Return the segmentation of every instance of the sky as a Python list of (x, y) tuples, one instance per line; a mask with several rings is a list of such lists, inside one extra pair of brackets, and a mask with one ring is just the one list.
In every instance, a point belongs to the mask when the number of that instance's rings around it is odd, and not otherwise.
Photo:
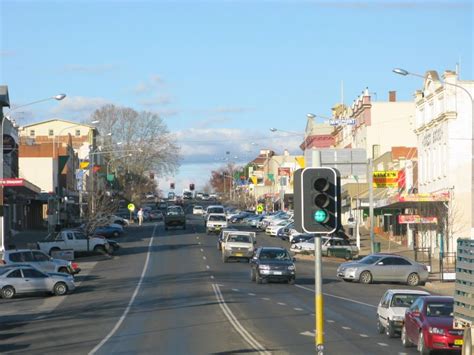
[[(412, 101), (414, 91), (422, 88), (423, 80), (415, 77), (403, 77), (392, 73), (393, 68), (400, 67), (422, 75), (428, 70), (455, 70), (458, 63), (461, 79), (473, 80), (473, 4), (469, 1), (398, 1), (394, 0), (378, 1), (258, 1), (157, 1), (15, 1), (1, 0), (0, 8), (0, 85), (8, 85), (12, 108), (61, 93), (68, 94), (62, 102), (50, 100), (20, 109), (12, 115), (19, 125), (54, 118), (83, 122), (97, 108), (107, 103), (159, 113), (181, 146), (182, 159), (177, 175), (162, 177), (160, 188), (167, 192), (170, 182), (175, 182), (178, 192), (194, 182), (199, 190), (206, 184), (213, 170), (222, 166), (226, 157), (239, 165), (252, 160), (261, 149), (272, 149), (279, 155), (285, 149), (299, 155), (307, 113), (330, 117), (332, 107), (340, 101), (350, 105), (367, 86), (374, 100), (387, 101), (389, 90), (397, 90), (397, 100)], [(277, 128), (280, 132), (270, 132), (270, 128)]]

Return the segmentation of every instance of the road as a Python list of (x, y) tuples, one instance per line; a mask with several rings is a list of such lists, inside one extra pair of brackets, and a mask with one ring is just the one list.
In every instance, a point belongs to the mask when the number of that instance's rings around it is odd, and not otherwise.
[[(204, 234), (203, 219), (191, 216), (188, 220), (188, 229), (164, 231), (163, 224), (150, 224), (140, 227), (130, 227), (126, 236), (121, 241), (123, 248), (115, 257), (88, 258), (81, 263), (87, 266), (84, 274), (78, 277), (79, 286), (75, 292), (64, 297), (24, 297), (11, 300), (0, 300), (2, 309), (9, 309), (0, 315), (0, 353), (120, 354), (135, 353), (177, 354), (222, 354), (256, 352), (278, 354), (314, 354), (314, 267), (311, 261), (297, 260), (297, 285), (272, 283), (260, 285), (250, 282), (249, 265), (243, 262), (223, 263), (216, 247), (216, 236)], [(340, 282), (334, 278), (337, 261), (325, 260), (323, 264), (325, 303), (325, 346), (327, 354), (389, 354), (416, 353), (414, 349), (404, 349), (399, 339), (392, 339), (376, 333), (375, 320), (376, 304), (387, 288), (406, 287), (382, 284), (368, 285)], [(259, 233), (258, 245), (288, 245), (284, 242)]]

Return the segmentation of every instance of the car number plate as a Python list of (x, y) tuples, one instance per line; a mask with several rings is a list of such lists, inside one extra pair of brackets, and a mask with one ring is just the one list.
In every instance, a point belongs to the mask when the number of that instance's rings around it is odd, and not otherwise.
[(274, 271), (273, 274), (276, 275), (282, 275), (282, 272), (280, 271)]
[(234, 255), (239, 257), (243, 256), (243, 253), (237, 253)]
[(454, 342), (455, 345), (463, 345), (463, 339), (455, 339)]

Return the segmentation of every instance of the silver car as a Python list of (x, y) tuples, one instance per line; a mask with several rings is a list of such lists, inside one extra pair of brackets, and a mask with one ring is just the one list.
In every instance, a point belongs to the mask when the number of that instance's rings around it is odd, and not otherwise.
[(2, 298), (11, 298), (18, 294), (28, 293), (49, 292), (59, 296), (64, 295), (69, 291), (73, 291), (75, 287), (73, 276), (62, 273), (45, 273), (30, 265), (21, 265), (12, 265), (0, 267), (0, 294)]
[(59, 272), (63, 273), (76, 274), (81, 271), (77, 263), (65, 260), (52, 258), (44, 252), (40, 250), (22, 249), (16, 249), (12, 250), (6, 250), (0, 253), (0, 264), (10, 265), (19, 264), (29, 264), (44, 272)]
[(358, 281), (361, 283), (368, 284), (374, 282), (398, 282), (405, 283), (411, 286), (423, 285), (428, 279), (428, 270), (426, 266), (402, 256), (391, 254), (378, 253), (369, 255), (357, 261), (342, 263), (337, 270), (337, 277), (346, 281)]

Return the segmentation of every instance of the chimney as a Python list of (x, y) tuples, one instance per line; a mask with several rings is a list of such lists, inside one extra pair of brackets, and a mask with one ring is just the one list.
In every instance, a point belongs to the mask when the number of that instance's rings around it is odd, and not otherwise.
[(396, 102), (396, 91), (389, 91), (389, 102)]

